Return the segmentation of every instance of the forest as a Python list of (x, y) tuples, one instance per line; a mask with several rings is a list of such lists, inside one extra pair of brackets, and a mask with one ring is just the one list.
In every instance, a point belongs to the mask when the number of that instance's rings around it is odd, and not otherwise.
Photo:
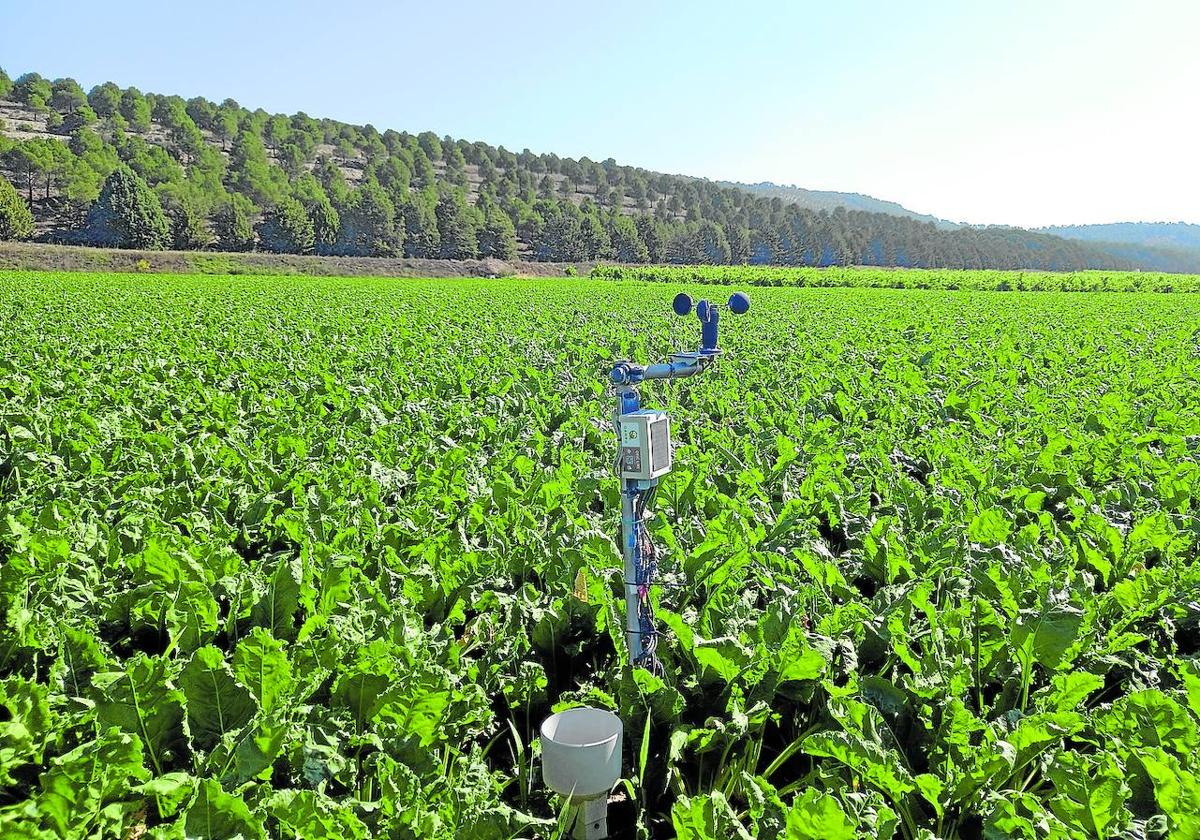
[(359, 126), (299, 113), (289, 116), (222, 101), (148, 93), (107, 82), (85, 91), (73, 78), (47, 79), (32, 71), (14, 79), (0, 69), (0, 238), (124, 248), (239, 251), (358, 256), (395, 256), (457, 260), (479, 258), (693, 264), (854, 265), (939, 268), (1080, 270), (1089, 268), (1194, 271), (1195, 257), (1168, 251), (1116, 254), (1097, 243), (1084, 243), (1012, 227), (969, 227), (947, 230), (917, 219), (844, 209), (816, 210), (701, 179), (657, 173), (615, 162), (540, 154), (438, 135)]

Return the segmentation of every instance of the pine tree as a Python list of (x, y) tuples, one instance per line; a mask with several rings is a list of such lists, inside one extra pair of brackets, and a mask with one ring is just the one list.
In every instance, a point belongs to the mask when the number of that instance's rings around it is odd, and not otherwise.
[(645, 246), (648, 257), (648, 261), (654, 263), (661, 262), (665, 259), (664, 252), (664, 242), (657, 223), (654, 218), (647, 216), (639, 216), (634, 222), (639, 237)]
[(723, 230), (729, 245), (730, 256), (729, 260), (731, 264), (744, 265), (750, 260), (750, 232), (745, 226), (728, 222)]
[(485, 223), (479, 233), (479, 257), (491, 257), (503, 260), (513, 259), (516, 255), (516, 235), (515, 228), (510, 218), (495, 205), (488, 207), (485, 216)]
[(414, 196), (402, 206), (405, 232), (405, 245), (404, 252), (406, 257), (432, 259), (437, 257), (440, 251), (440, 236), (436, 213), (437, 196), (428, 190)]
[(533, 243), (535, 258), (543, 261), (574, 262), (586, 259), (581, 226), (581, 215), (574, 205), (568, 204), (563, 207), (556, 207), (547, 202), (539, 201), (540, 214), (544, 220)]
[(18, 101), (28, 105), (36, 110), (42, 111), (46, 108), (52, 94), (52, 89), (49, 82), (35, 72), (30, 72), (18, 77), (12, 91), (13, 97)]
[(300, 202), (292, 198), (288, 197), (277, 202), (265, 216), (257, 229), (260, 240), (265, 249), (279, 253), (294, 253), (301, 254), (311, 252), (315, 243), (315, 236), (312, 222)]
[(608, 230), (612, 246), (613, 256), (617, 261), (627, 263), (644, 263), (649, 261), (650, 257), (648, 249), (638, 234), (638, 230), (633, 220), (627, 216), (615, 214), (611, 217)]
[(148, 249), (154, 250), (166, 248), (170, 241), (170, 230), (158, 198), (138, 175), (122, 164), (105, 179), (97, 200), (88, 213), (85, 228), (85, 239), (90, 243), (106, 247)]
[(324, 255), (333, 253), (340, 232), (341, 222), (339, 214), (330, 201), (323, 194), (319, 197), (310, 199), (304, 205), (314, 229), (314, 245), (316, 253)]
[(478, 254), (477, 226), (476, 221), (460, 193), (453, 191), (446, 191), (439, 198), (436, 209), (437, 227), (441, 238), (439, 255), (444, 259), (462, 260), (476, 258)]
[(100, 118), (108, 119), (119, 112), (122, 94), (120, 88), (112, 82), (107, 82), (92, 88), (88, 95), (88, 102)]
[(151, 109), (144, 95), (136, 87), (130, 87), (123, 92), (120, 104), (120, 113), (136, 131), (143, 132), (149, 129), (151, 121)]
[(354, 256), (387, 256), (398, 253), (403, 243), (403, 232), (397, 230), (395, 222), (395, 209), (383, 189), (376, 182), (368, 181), (355, 190), (341, 212), (341, 229), (334, 251), (339, 254)]
[(581, 249), (581, 257), (585, 260), (607, 259), (613, 257), (610, 238), (601, 220), (593, 213), (589, 212), (583, 214), (580, 225)]
[(170, 224), (172, 247), (178, 250), (197, 250), (205, 248), (213, 242), (213, 236), (203, 215), (192, 201), (185, 199), (170, 200), (167, 214)]
[(34, 221), (30, 210), (11, 183), (0, 176), (0, 240), (21, 240), (30, 238), (34, 231)]
[(213, 218), (218, 248), (223, 251), (242, 252), (251, 250), (255, 243), (255, 237), (248, 213), (243, 204), (250, 203), (241, 196), (233, 196), (218, 209)]

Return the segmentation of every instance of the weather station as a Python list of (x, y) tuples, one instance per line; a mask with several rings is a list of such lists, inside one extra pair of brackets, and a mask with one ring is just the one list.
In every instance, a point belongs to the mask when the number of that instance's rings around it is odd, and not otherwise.
[[(615, 363), (608, 376), (616, 391), (614, 422), (618, 439), (615, 463), (621, 491), (621, 533), (626, 611), (626, 643), (631, 665), (661, 675), (662, 668), (656, 654), (658, 638), (650, 592), (657, 570), (658, 556), (646, 525), (660, 480), (672, 467), (671, 419), (665, 411), (642, 407), (639, 386), (646, 381), (690, 378), (710, 368), (720, 355), (718, 332), (722, 310), (739, 316), (749, 310), (749, 298), (737, 291), (723, 305), (704, 300), (694, 303), (687, 293), (677, 294), (671, 306), (681, 318), (694, 312), (701, 325), (701, 342), (698, 350), (671, 354), (667, 361), (647, 365), (625, 360)], [(574, 825), (572, 836), (578, 840), (601, 840), (608, 837), (607, 818), (608, 794), (621, 776), (623, 725), (619, 715), (606, 710), (580, 707), (553, 714), (542, 723), (540, 733), (543, 779), (547, 787), (568, 800)]]

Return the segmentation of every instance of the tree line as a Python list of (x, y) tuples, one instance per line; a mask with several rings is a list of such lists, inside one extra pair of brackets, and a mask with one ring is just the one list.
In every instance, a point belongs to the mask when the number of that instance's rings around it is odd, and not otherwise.
[(20, 126), (0, 126), (0, 167), (12, 183), (0, 185), (0, 237), (16, 238), (33, 234), (32, 216), (50, 227), (44, 239), (116, 247), (201, 249), (456, 259), (521, 257), (546, 261), (613, 260), (632, 263), (830, 265), (1074, 269), (1136, 267), (1091, 246), (1025, 230), (988, 227), (947, 231), (910, 218), (841, 209), (815, 211), (703, 180), (660, 174), (615, 163), (511, 151), (484, 143), (349, 124), (299, 113), (289, 116), (245, 108), (231, 98), (221, 102), (148, 93), (107, 82), (86, 92), (72, 79), (49, 80), (30, 72), (13, 80), (0, 69), (0, 96), (44, 117), (50, 136), (16, 140), (5, 136)]

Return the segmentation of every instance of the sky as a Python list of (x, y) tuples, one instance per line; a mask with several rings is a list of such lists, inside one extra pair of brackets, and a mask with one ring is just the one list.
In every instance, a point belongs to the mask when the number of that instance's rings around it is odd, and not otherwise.
[(1200, 48), (1200, 0), (873, 2), (655, 2), (651, 0), (528, 2), (277, 2), (273, 0), (84, 3), (7, 3), (0, 18), (0, 65), (13, 77), (32, 69), (50, 78), (71, 76), (86, 88), (106, 80), (160, 93), (235, 99), (244, 106), (455, 137), (570, 157), (606, 158), (656, 171), (747, 182), (764, 181), (868, 194), (955, 221), (1033, 226), (1131, 221), (1200, 221)]

